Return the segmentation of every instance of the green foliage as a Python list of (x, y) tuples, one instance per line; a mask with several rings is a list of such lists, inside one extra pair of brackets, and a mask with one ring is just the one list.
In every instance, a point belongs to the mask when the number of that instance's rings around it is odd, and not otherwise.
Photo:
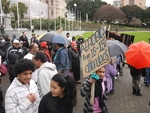
[(145, 19), (144, 23), (145, 21), (148, 25), (150, 22), (150, 7), (146, 9), (145, 12), (145, 16), (143, 18)]
[(2, 8), (4, 13), (7, 15), (10, 11), (10, 1), (5, 0), (1, 0), (2, 4)]
[(14, 6), (13, 4), (10, 8), (10, 10), (14, 15), (14, 19), (16, 23), (17, 21), (17, 7), (15, 3)]
[[(28, 7), (23, 3), (19, 2), (18, 4), (19, 16), (21, 17), (18, 17), (22, 19), (21, 20), (24, 18), (24, 14), (26, 14), (28, 9)], [(10, 8), (10, 11), (14, 14), (14, 18), (16, 22), (17, 20), (17, 7), (15, 3), (14, 6), (13, 4)]]
[(128, 6), (124, 6), (120, 8), (126, 15), (127, 19), (128, 17), (128, 22), (130, 22), (132, 18), (136, 17), (134, 18), (141, 18), (139, 19), (143, 20), (143, 16), (145, 13), (144, 14), (145, 11), (136, 5), (132, 6), (126, 5)]
[(81, 11), (81, 16), (82, 20), (85, 20), (86, 16), (87, 13), (88, 15), (89, 20), (93, 20), (93, 17), (96, 10), (102, 6), (108, 4), (105, 2), (100, 1), (102, 0), (94, 0), (96, 1), (88, 0), (72, 0), (70, 1), (69, 1), (67, 5), (67, 9), (72, 11), (72, 7), (73, 9), (73, 14), (75, 11), (74, 3), (76, 3), (77, 4), (76, 9), (76, 10)]
[(21, 20), (24, 18), (24, 14), (28, 13), (27, 12), (28, 8), (24, 3), (20, 2), (18, 3), (19, 13)]
[[(49, 28), (53, 30), (55, 30), (55, 20), (56, 22), (56, 30), (60, 29), (60, 17), (54, 20), (51, 20), (43, 18), (41, 18), (41, 21), (42, 29), (49, 29)], [(35, 29), (40, 29), (40, 19), (32, 19), (32, 24), (33, 24)], [(23, 28), (27, 28), (30, 29), (30, 21), (22, 21), (22, 26)], [(61, 25), (63, 28), (64, 30), (65, 28), (65, 19), (63, 18), (61, 18)], [(12, 19), (12, 23), (11, 21), (12, 25), (13, 29), (16, 25), (17, 26), (18, 23), (16, 23), (16, 20)], [(68, 24), (68, 21), (66, 21), (66, 24)], [(68, 30), (68, 26), (66, 29)], [(50, 25), (50, 27), (47, 26)]]

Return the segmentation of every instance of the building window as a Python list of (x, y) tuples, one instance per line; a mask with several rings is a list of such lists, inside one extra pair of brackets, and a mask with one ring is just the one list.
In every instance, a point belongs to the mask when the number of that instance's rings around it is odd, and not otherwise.
[(134, 0), (129, 0), (129, 5), (133, 6), (134, 4)]
[(51, 5), (53, 5), (53, 0), (51, 0)]
[(53, 10), (51, 10), (51, 16), (55, 15), (54, 14)]

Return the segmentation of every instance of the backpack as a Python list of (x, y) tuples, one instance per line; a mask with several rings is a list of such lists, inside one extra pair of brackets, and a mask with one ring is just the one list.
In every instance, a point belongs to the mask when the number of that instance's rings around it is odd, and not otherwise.
[(5, 76), (7, 74), (8, 70), (7, 66), (3, 63), (0, 65), (0, 72), (2, 76)]

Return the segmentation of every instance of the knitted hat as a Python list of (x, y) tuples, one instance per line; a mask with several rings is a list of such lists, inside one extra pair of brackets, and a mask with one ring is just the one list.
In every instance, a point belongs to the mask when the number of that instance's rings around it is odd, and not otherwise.
[(43, 48), (46, 48), (47, 44), (47, 42), (41, 42), (40, 46)]
[(77, 46), (76, 42), (72, 42), (70, 43), (71, 47), (76, 46)]

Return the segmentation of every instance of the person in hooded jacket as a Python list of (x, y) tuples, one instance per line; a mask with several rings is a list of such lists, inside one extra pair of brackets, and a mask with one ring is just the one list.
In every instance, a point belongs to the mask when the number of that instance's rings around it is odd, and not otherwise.
[(57, 74), (56, 66), (54, 64), (47, 61), (46, 58), (45, 54), (42, 52), (35, 52), (37, 53), (33, 56), (32, 61), (34, 62), (35, 66), (38, 70), (37, 75), (37, 84), (40, 96), (40, 97), (44, 97), (42, 96), (46, 94), (50, 91), (50, 85), (52, 77), (56, 74)]
[(80, 78), (80, 56), (77, 49), (77, 45), (76, 42), (72, 42), (70, 43), (71, 47), (70, 49), (69, 47), (68, 53), (70, 64), (70, 71), (74, 73), (73, 74), (75, 80), (77, 84), (80, 84), (82, 82), (79, 82)]
[(14, 66), (15, 68), (16, 61), (17, 63), (19, 59), (18, 55), (14, 53), (11, 53), (8, 55), (8, 59), (12, 59), (8, 61), (10, 61), (8, 66), (9, 72), (9, 79), (11, 84), (12, 82), (13, 81), (15, 77), (17, 77), (17, 75), (15, 73)]

